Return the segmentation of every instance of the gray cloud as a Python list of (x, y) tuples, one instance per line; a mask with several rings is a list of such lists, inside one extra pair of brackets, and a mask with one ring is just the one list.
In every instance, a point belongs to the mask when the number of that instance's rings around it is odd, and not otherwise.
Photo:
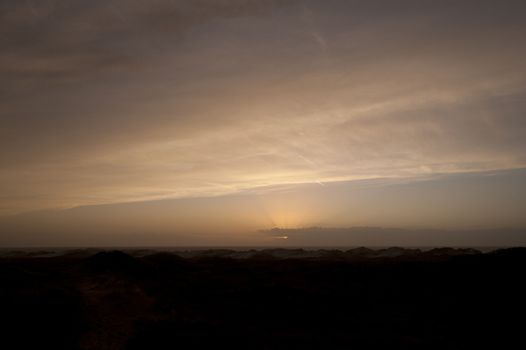
[(0, 43), (1, 162), (0, 185), (4, 198), (3, 212), (160, 198), (226, 194), (264, 186), (389, 177), (410, 177), (433, 174), (520, 168), (526, 166), (524, 100), (526, 49), (520, 43), (526, 31), (524, 1), (291, 1), (253, 0), (195, 1), (48, 1), (0, 1), (0, 29), (5, 39)]
[(258, 0), (228, 0), (222, 1), (200, 0), (195, 1), (167, 0), (144, 1), (113, 0), (107, 1), (4, 1), (0, 4), (0, 20), (2, 32), (7, 35), (2, 44), (2, 75), (35, 80), (46, 78), (50, 80), (84, 78), (95, 72), (117, 69), (124, 73), (132, 67), (140, 67), (144, 56), (154, 56), (177, 45), (185, 31), (193, 27), (213, 20), (252, 15), (262, 15), (276, 7), (285, 5), (292, 1)]
[(281, 243), (287, 246), (367, 246), (371, 247), (406, 246), (428, 247), (439, 246), (473, 246), (478, 247), (521, 246), (526, 244), (526, 231), (519, 229), (483, 229), (461, 230), (403, 229), (396, 228), (364, 227), (334, 228), (312, 227), (311, 228), (289, 229), (274, 229), (261, 231), (262, 234), (277, 238), (285, 238)]

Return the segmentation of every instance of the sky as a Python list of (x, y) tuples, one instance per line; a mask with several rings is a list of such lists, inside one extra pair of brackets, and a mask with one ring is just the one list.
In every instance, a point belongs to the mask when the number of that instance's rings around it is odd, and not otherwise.
[[(0, 245), (146, 245), (325, 244), (344, 244), (324, 228), (381, 227), (428, 232), (414, 239), (400, 238), (401, 244), (526, 244), (526, 67), (526, 2), (507, 0), (280, 0), (38, 0), (0, 0)], [(398, 240), (380, 239), (384, 232), (366, 234), (359, 244), (396, 244)], [(322, 228), (310, 242), (301, 233), (311, 226)], [(274, 235), (273, 227), (295, 230), (293, 234)], [(358, 243), (349, 233), (345, 245)]]

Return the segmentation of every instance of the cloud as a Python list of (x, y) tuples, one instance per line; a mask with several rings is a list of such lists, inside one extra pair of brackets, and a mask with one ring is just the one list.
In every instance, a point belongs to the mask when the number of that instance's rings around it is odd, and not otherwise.
[(316, 227), (296, 229), (282, 229), (278, 228), (260, 231), (265, 235), (278, 238), (287, 237), (286, 243), (291, 246), (367, 246), (371, 247), (378, 246), (418, 246), (422, 247), (445, 246), (468, 246), (483, 247), (510, 246), (515, 245), (520, 246), (526, 244), (526, 231), (518, 229), (489, 229), (467, 230), (441, 230), (368, 227), (330, 228)]
[(124, 79), (131, 72), (137, 73), (158, 62), (156, 58), (178, 49), (187, 31), (210, 22), (246, 16), (260, 16), (293, 3), (295, 1), (257, 0), (199, 0), (195, 1), (181, 0), (154, 0), (147, 3), (135, 0), (86, 1), (13, 1), (5, 0), (0, 2), (0, 28), (4, 37), (0, 46), (0, 77), (6, 84), (0, 92), (10, 98), (26, 98), (28, 93), (39, 93), (39, 89), (67, 87), (94, 83), (98, 80)]
[(434, 174), (520, 168), (526, 166), (524, 100), (526, 50), (520, 44), (525, 32), (523, 1), (400, 1), (242, 1), (111, 1), (0, 1), (0, 29), (7, 34), (0, 51), (0, 95), (2, 127), (0, 185), (4, 198), (3, 212), (160, 198), (219, 195), (267, 186), (390, 177), (395, 178)]
[[(512, 171), (421, 176), (415, 178), (330, 182), (321, 187), (317, 183), (292, 186), (284, 185), (246, 190), (231, 195), (156, 200), (125, 203), (83, 206), (64, 210), (43, 210), (0, 218), (0, 246), (106, 246), (127, 245), (150, 246), (175, 245), (229, 245), (233, 246), (276, 245), (321, 245), (325, 246), (388, 245), (487, 245), (524, 245), (526, 221), (523, 214), (526, 207), (526, 169)], [(287, 240), (274, 238), (288, 236)]]

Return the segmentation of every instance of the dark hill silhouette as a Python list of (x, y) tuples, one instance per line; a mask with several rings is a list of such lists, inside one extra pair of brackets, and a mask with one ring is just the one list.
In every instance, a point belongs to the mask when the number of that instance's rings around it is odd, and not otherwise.
[(446, 256), (456, 256), (467, 255), (480, 254), (480, 251), (470, 248), (449, 248), (446, 247), (442, 248), (435, 248), (430, 250), (426, 252), (427, 255)]
[(165, 265), (172, 266), (183, 265), (187, 265), (186, 260), (178, 255), (172, 253), (164, 252), (159, 252), (161, 253), (156, 253), (149, 255), (148, 255), (142, 260), (158, 265)]
[(85, 267), (95, 272), (102, 273), (106, 272), (111, 273), (131, 273), (141, 268), (141, 262), (135, 258), (121, 251), (115, 250), (113, 251), (105, 251), (99, 252), (87, 258), (85, 262)]
[(393, 247), (384, 249), (357, 248), (348, 250), (270, 249), (241, 251), (223, 250), (156, 252), (150, 250), (100, 251), (88, 257), (77, 253), (43, 258), (15, 256), (0, 258), (0, 326), (3, 331), (2, 345), (7, 348), (56, 349), (149, 349), (175, 348), (292, 349), (374, 348), (378, 347), (447, 349), (481, 347), (505, 348), (514, 341), (522, 341), (522, 323), (516, 321), (526, 313), (526, 283), (522, 277), (526, 264), (526, 248), (514, 248), (482, 253), (475, 250), (442, 248), (423, 250)]

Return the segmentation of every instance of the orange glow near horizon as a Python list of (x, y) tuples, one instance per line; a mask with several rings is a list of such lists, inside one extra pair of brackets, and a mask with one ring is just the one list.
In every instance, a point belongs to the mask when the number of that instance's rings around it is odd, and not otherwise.
[[(0, 245), (97, 245), (228, 244), (279, 240), (259, 234), (259, 230), (367, 226), (407, 228), (526, 228), (526, 46), (521, 44), (526, 36), (526, 3), (517, 0), (483, 1), (484, 6), (473, 6), (473, 1), (408, 1), (184, 0), (0, 1), (0, 27), (7, 40), (0, 40), (0, 96), (4, 96), (0, 116)], [(298, 242), (295, 234), (289, 234), (288, 244)]]
[(299, 228), (304, 226), (306, 222), (306, 217), (298, 212), (292, 212), (294, 211), (288, 212), (282, 211), (272, 215), (271, 217), (276, 227), (283, 228)]

